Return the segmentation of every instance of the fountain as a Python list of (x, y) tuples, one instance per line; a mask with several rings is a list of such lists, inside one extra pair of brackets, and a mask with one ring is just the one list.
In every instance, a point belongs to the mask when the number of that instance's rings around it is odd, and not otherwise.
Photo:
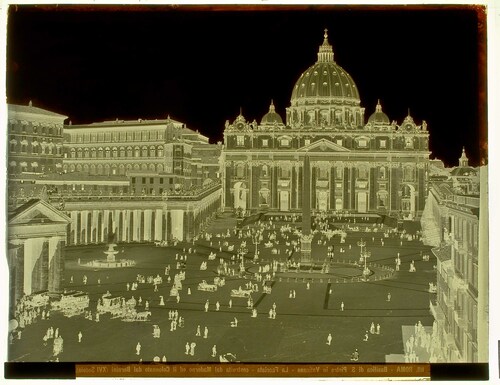
[(89, 262), (85, 263), (80, 263), (81, 266), (85, 266), (95, 268), (119, 268), (135, 266), (136, 262), (133, 260), (125, 259), (121, 259), (117, 260), (116, 255), (119, 251), (114, 249), (117, 246), (114, 242), (114, 234), (110, 233), (108, 237), (109, 242), (108, 245), (108, 249), (103, 253), (107, 255), (106, 260), (93, 260)]

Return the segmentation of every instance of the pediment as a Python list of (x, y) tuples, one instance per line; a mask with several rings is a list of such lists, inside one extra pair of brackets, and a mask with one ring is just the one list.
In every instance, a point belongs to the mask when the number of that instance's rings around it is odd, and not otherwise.
[(42, 200), (33, 200), (16, 209), (9, 220), (9, 225), (22, 224), (30, 224), (34, 225), (38, 224), (59, 223), (68, 223), (72, 220), (66, 215), (48, 203)]
[(320, 140), (300, 148), (296, 151), (303, 152), (318, 152), (322, 153), (335, 152), (347, 152), (351, 151), (346, 148), (326, 139), (320, 139)]

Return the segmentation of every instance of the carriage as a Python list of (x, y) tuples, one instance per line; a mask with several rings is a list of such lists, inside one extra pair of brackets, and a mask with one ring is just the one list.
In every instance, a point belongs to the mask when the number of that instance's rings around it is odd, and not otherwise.
[(235, 289), (231, 290), (231, 297), (239, 297), (241, 298), (250, 296), (253, 291), (254, 290), (249, 289), (247, 290), (243, 289), (240, 287), (239, 289)]
[(209, 292), (217, 291), (217, 285), (213, 284), (208, 284), (204, 279), (202, 282), (198, 284), (198, 290), (203, 291), (211, 291)]
[(59, 300), (53, 301), (51, 305), (52, 310), (57, 310), (62, 312), (65, 317), (71, 317), (82, 314), (84, 313), (85, 309), (89, 307), (90, 301), (88, 294), (81, 291), (69, 291), (61, 294)]

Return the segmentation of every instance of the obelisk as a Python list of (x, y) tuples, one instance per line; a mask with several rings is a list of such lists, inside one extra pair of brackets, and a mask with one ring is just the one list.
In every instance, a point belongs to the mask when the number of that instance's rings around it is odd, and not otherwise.
[(303, 169), (302, 204), (302, 224), (301, 247), (301, 263), (311, 264), (311, 243), (313, 236), (311, 233), (311, 198), (310, 194), (311, 176), (309, 156), (306, 154), (304, 157)]

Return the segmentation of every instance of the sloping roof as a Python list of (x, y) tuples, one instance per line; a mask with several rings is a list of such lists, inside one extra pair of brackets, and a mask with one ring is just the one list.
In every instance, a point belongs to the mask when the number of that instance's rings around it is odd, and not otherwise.
[(435, 256), (439, 259), (440, 262), (444, 262), (450, 260), (451, 258), (451, 245), (447, 245), (445, 246), (433, 248), (431, 250)]
[(63, 118), (64, 119), (68, 118), (67, 116), (43, 109), (38, 107), (21, 105), (12, 104), (8, 104), (8, 112), (24, 113), (28, 113), (44, 115)]
[[(32, 199), (17, 208), (10, 213), (8, 221), (9, 225), (22, 224), (29, 222), (33, 222), (33, 219), (44, 217), (48, 222), (65, 222), (70, 223), (71, 219), (67, 215), (60, 211), (50, 204), (43, 200), (39, 199)], [(46, 222), (43, 219), (41, 223)]]

